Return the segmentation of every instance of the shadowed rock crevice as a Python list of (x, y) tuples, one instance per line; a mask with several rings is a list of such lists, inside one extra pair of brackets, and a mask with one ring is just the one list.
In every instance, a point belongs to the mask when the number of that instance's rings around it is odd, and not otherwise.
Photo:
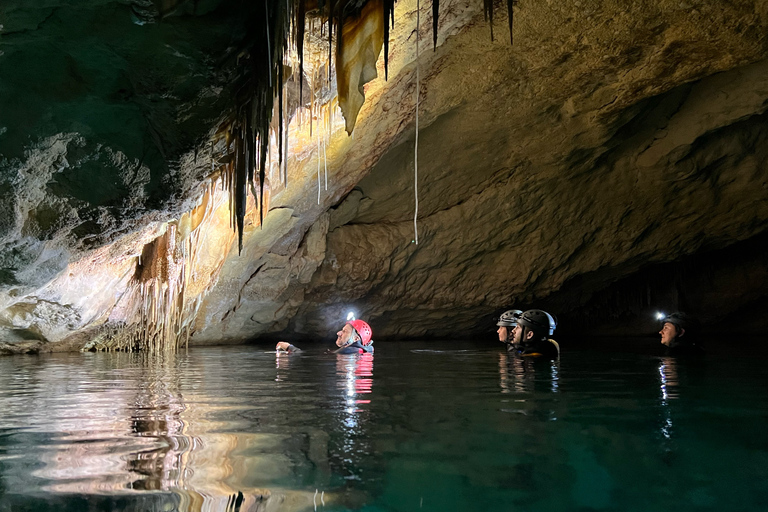
[(749, 239), (716, 251), (703, 251), (678, 261), (644, 266), (633, 272), (627, 268), (604, 269), (576, 277), (565, 283), (558, 293), (543, 301), (543, 305), (554, 310), (566, 311), (560, 317), (564, 335), (575, 337), (656, 333), (659, 327), (654, 313), (682, 310), (698, 318), (705, 330), (702, 335), (715, 338), (726, 330), (732, 335), (763, 335), (768, 329), (768, 322), (762, 312), (768, 301), (768, 257), (763, 249), (768, 243), (768, 233), (763, 233)]

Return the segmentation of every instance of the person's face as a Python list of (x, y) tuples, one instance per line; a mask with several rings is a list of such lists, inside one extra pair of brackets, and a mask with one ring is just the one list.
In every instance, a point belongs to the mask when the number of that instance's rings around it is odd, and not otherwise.
[[(514, 328), (512, 332), (513, 336), (513, 343), (520, 344), (524, 342), (523, 335), (523, 327), (518, 323)], [(525, 336), (525, 340), (529, 340), (533, 338), (534, 334), (530, 329)]]
[(513, 342), (517, 344), (523, 343), (522, 342), (522, 331), (523, 331), (522, 327), (518, 324), (513, 328), (512, 335), (513, 333)]
[(659, 332), (661, 336), (661, 343), (666, 346), (669, 346), (672, 341), (673, 341), (677, 334), (677, 330), (675, 326), (671, 323), (665, 322), (662, 328)]
[(347, 322), (341, 330), (337, 332), (337, 337), (336, 344), (338, 347), (342, 347), (348, 344), (353, 334), (353, 329), (351, 325)]
[(504, 326), (499, 326), (497, 331), (499, 338), (500, 342), (506, 342), (508, 338), (508, 327)]

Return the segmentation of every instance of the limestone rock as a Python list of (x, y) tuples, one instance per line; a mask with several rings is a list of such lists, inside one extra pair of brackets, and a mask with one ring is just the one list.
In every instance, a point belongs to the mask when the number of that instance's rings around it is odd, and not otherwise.
[[(192, 281), (195, 317), (191, 344), (232, 343), (284, 335), (318, 337), (335, 331), (350, 306), (373, 325), (376, 339), (471, 335), (493, 331), (491, 316), (510, 306), (547, 305), (572, 327), (586, 314), (596, 332), (619, 334), (645, 327), (638, 319), (654, 300), (677, 307), (695, 303), (704, 314), (717, 299), (685, 300), (679, 286), (658, 281), (655, 272), (706, 295), (705, 281), (723, 298), (735, 295), (728, 285), (708, 277), (707, 266), (741, 290), (725, 309), (750, 313), (765, 303), (765, 259), (737, 259), (732, 252), (744, 246), (757, 253), (768, 224), (767, 136), (768, 70), (766, 42), (767, 2), (681, 4), (670, 0), (643, 2), (519, 3), (516, 8), (515, 45), (510, 48), (503, 19), (496, 19), (496, 40), (491, 41), (479, 1), (443, 0), (437, 50), (429, 48), (431, 20), (424, 5), (419, 30), (425, 52), (415, 58), (415, 0), (400, 0), (391, 37), (389, 80), (384, 82), (382, 58), (377, 62), (377, 78), (363, 87), (365, 97), (350, 138), (339, 115), (323, 143), (296, 120), (290, 129), (287, 189), (273, 174), (271, 205), (262, 225), (246, 222), (242, 253), (234, 249), (225, 214), (209, 232)], [(213, 70), (199, 33), (211, 21), (211, 48), (226, 45), (230, 35), (202, 13), (187, 13), (173, 2), (159, 2), (172, 23), (153, 24), (159, 13), (145, 2), (119, 6), (108, 16), (96, 0), (31, 11), (12, 0), (1, 7), (7, 15), (2, 37), (39, 53), (31, 62), (55, 61), (48, 86), (41, 69), (32, 65), (0, 83), (0, 308), (5, 335), (18, 341), (32, 338), (82, 346), (90, 328), (126, 317), (123, 299), (143, 246), (162, 234), (164, 222), (173, 221), (186, 233), (199, 193), (211, 162), (193, 154), (222, 112), (227, 79)], [(414, 102), (419, 93), (419, 244), (413, 243)], [(84, 40), (75, 47), (60, 45), (51, 61), (37, 36), (53, 33), (61, 41)], [(155, 61), (133, 47), (134, 35), (147, 36), (147, 48), (163, 48)], [(1, 46), (1, 69), (29, 58)], [(100, 27), (94, 44), (84, 42), (87, 27)], [(31, 90), (23, 105), (16, 98), (24, 84)], [(681, 276), (689, 263), (701, 279)], [(320, 178), (327, 163), (328, 189)], [(417, 65), (421, 80), (418, 92), (414, 82)], [(34, 134), (19, 130), (32, 124)]]

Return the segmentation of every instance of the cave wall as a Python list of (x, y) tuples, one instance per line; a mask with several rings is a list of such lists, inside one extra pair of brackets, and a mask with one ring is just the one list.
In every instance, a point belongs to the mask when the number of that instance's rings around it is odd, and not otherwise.
[[(653, 265), (714, 251), (763, 234), (766, 225), (765, 116), (768, 87), (763, 4), (697, 4), (694, 10), (664, 1), (625, 6), (591, 1), (578, 11), (574, 6), (543, 4), (521, 6), (515, 47), (491, 40), (482, 13), (468, 2), (455, 2), (446, 11), (462, 13), (456, 29), (442, 38), (436, 51), (421, 55), (419, 178), (419, 245), (413, 244), (413, 47), (395, 36), (394, 63), (388, 82), (373, 81), (352, 144), (335, 148), (333, 193), (318, 206), (294, 200), (296, 228), (278, 248), (260, 257), (261, 270), (239, 280), (240, 299), (217, 324), (212, 317), (199, 324), (193, 343), (222, 342), (250, 338), (314, 338), (332, 332), (350, 308), (371, 322), (378, 338), (465, 336), (488, 331), (492, 315), (514, 305), (548, 305), (568, 322), (592, 303), (582, 297), (576, 301), (568, 287), (584, 275), (583, 295), (590, 296)], [(635, 323), (615, 325), (613, 312), (591, 318), (596, 333), (633, 334), (651, 327)], [(305, 243), (297, 234), (309, 233), (312, 219), (321, 219), (311, 229), (313, 246), (322, 249), (317, 237), (327, 230), (323, 260), (314, 255), (307, 268)], [(743, 296), (761, 296), (765, 286), (759, 278)], [(308, 158), (303, 164), (310, 188), (315, 160)], [(412, 6), (402, 6), (401, 19), (412, 18)], [(317, 269), (305, 285), (310, 269)]]
[[(514, 305), (547, 305), (577, 331), (577, 319), (586, 314), (596, 333), (620, 334), (645, 328), (641, 322), (615, 320), (639, 317), (653, 304), (630, 303), (622, 312), (607, 307), (614, 294), (631, 296), (648, 285), (645, 273), (671, 262), (684, 265), (703, 254), (718, 254), (763, 238), (768, 214), (765, 141), (768, 98), (768, 56), (765, 36), (768, 2), (641, 2), (521, 3), (516, 7), (514, 47), (509, 45), (505, 19), (496, 19), (496, 39), (492, 41), (480, 2), (469, 0), (442, 1), (437, 49), (428, 47), (431, 20), (425, 5), (421, 17), (419, 160), (419, 244), (413, 242), (413, 160), (415, 77), (415, 1), (400, 0), (391, 37), (389, 79), (384, 82), (382, 58), (377, 63), (378, 78), (368, 84), (352, 137), (339, 114), (332, 123), (322, 158), (318, 135), (292, 131), (287, 188), (274, 188), (265, 221), (246, 220), (242, 253), (232, 243), (232, 237), (211, 233), (206, 277), (211, 288), (197, 298), (191, 344), (234, 343), (257, 339), (316, 337), (334, 332), (350, 308), (373, 324), (376, 339), (463, 336), (489, 332), (494, 314)], [(5, 157), (3, 219), (14, 219), (4, 233), (0, 324), (15, 339), (61, 340), (107, 321), (144, 246), (185, 209), (192, 209), (202, 171), (193, 150), (172, 152), (178, 165), (147, 178), (138, 155), (103, 144), (82, 157), (98, 169), (131, 170), (144, 178), (133, 181), (130, 172), (115, 198), (74, 199), (72, 191), (58, 195), (80, 140), (65, 126), (42, 132), (19, 156)], [(755, 309), (764, 296), (764, 280), (738, 277), (762, 272), (760, 261), (726, 267), (733, 280), (711, 288), (728, 297), (738, 283), (743, 301), (733, 301), (733, 312)], [(184, 141), (210, 129), (221, 91), (214, 87), (222, 77), (206, 75), (206, 84), (188, 90), (213, 94), (184, 126), (196, 127)], [(189, 97), (175, 105), (150, 107), (146, 116), (165, 112), (168, 127), (185, 115)], [(654, 281), (660, 303), (674, 304), (672, 288)], [(60, 211), (45, 208), (52, 201), (70, 208), (72, 222)], [(91, 272), (103, 288), (83, 294)], [(99, 221), (76, 231), (87, 215), (98, 215)], [(37, 245), (33, 252), (14, 248), (25, 240)], [(321, 166), (329, 169), (328, 187), (321, 186)], [(74, 177), (88, 193), (94, 181)], [(704, 315), (716, 297), (695, 307)], [(43, 224), (53, 233), (37, 227), (28, 233), (23, 226)]]
[(764, 249), (768, 244), (768, 233), (764, 233), (719, 250), (701, 251), (676, 261), (646, 265), (633, 273), (617, 272), (600, 272), (581, 275), (568, 282), (556, 293), (542, 300), (542, 306), (560, 312), (561, 334), (570, 338), (588, 338), (596, 336), (655, 335), (660, 327), (656, 316), (657, 312), (685, 311), (697, 321), (691, 326), (693, 335), (719, 343), (738, 343), (740, 338), (764, 342), (768, 336), (768, 322), (765, 313), (768, 308), (768, 255)]
[(195, 206), (201, 180), (211, 171), (208, 162), (196, 161), (194, 151), (230, 106), (227, 89), (232, 69), (219, 62), (243, 34), (242, 12), (235, 9), (214, 9), (221, 1), (198, 1), (196, 11), (163, 20), (150, 0), (120, 1), (101, 0), (28, 2), (21, 0), (4, 0), (0, 7), (0, 236), (0, 309), (26, 294), (32, 294), (58, 276), (69, 263), (87, 257), (93, 251), (145, 228), (148, 224), (173, 218)]
[[(509, 307), (547, 306), (568, 322), (586, 307), (566, 286), (579, 278), (584, 296), (602, 290), (615, 281), (661, 262), (683, 260), (755, 237), (765, 232), (768, 194), (765, 147), (768, 64), (763, 61), (733, 67), (735, 46), (750, 47), (741, 30), (718, 35), (731, 42), (705, 38), (687, 15), (677, 19), (667, 4), (655, 4), (662, 18), (633, 21), (632, 40), (601, 46), (599, 34), (582, 33), (575, 45), (547, 46), (532, 58), (521, 50), (496, 53), (469, 29), (454, 40), (463, 52), (437, 53), (433, 61), (440, 72), (424, 87), (425, 123), (419, 135), (419, 246), (413, 241), (413, 126), (403, 130), (366, 176), (331, 215), (344, 218), (331, 223), (325, 259), (305, 293), (302, 304), (285, 334), (324, 332), (351, 307), (372, 320), (379, 338), (463, 336), (492, 330), (491, 315)], [(615, 325), (614, 313), (596, 314), (596, 306), (589, 323), (596, 334), (633, 334), (654, 328), (643, 322)], [(760, 298), (765, 292), (765, 281), (734, 279), (732, 287), (712, 285), (712, 295)], [(707, 310), (714, 301), (695, 305), (692, 311), (710, 319), (748, 306), (741, 301), (723, 300), (716, 315)], [(602, 3), (604, 10), (592, 13), (610, 28), (620, 21), (606, 19), (611, 7)], [(644, 307), (687, 307), (665, 299)], [(756, 38), (754, 57), (765, 56), (762, 38)], [(567, 32), (574, 19), (564, 20), (558, 30)], [(744, 330), (765, 329), (765, 321)], [(749, 265), (726, 272), (744, 273)], [(585, 326), (575, 321), (571, 333)], [(448, 86), (447, 77), (462, 77)]]

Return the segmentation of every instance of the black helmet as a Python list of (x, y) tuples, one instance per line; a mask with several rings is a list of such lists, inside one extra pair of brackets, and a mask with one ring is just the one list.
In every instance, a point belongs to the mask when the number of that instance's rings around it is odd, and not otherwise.
[(503, 313), (497, 322), (497, 326), (512, 327), (516, 326), (520, 317), (524, 313), (520, 310), (508, 310)]
[(676, 327), (678, 331), (688, 329), (690, 322), (690, 320), (686, 314), (682, 312), (675, 312), (665, 316), (661, 321), (662, 326), (666, 323), (670, 323)]
[(519, 324), (542, 336), (547, 335), (552, 335), (557, 325), (556, 319), (552, 315), (542, 310), (534, 309), (525, 311), (521, 316), (519, 320)]

